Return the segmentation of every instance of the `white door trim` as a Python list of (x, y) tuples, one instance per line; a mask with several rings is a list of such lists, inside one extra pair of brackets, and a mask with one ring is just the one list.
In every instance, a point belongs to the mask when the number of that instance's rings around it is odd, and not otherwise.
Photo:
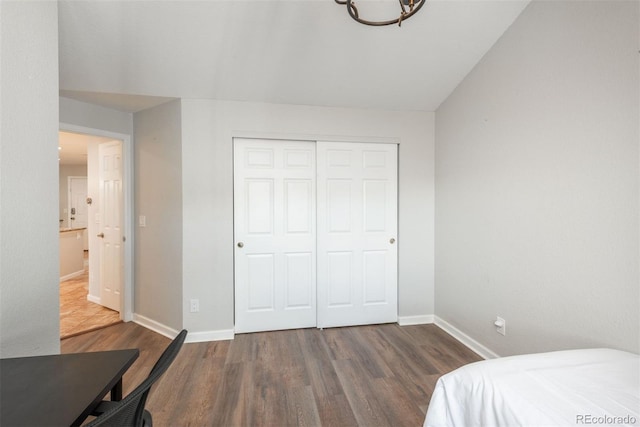
[(124, 243), (124, 270), (122, 300), (120, 316), (123, 321), (129, 321), (133, 320), (133, 291), (134, 243), (134, 223), (133, 218), (134, 196), (133, 192), (134, 186), (134, 180), (133, 147), (131, 135), (113, 132), (61, 122), (59, 124), (59, 130), (64, 131), (117, 139), (122, 141), (123, 163), (123, 192), (124, 214), (123, 222), (124, 228), (124, 235), (126, 239)]

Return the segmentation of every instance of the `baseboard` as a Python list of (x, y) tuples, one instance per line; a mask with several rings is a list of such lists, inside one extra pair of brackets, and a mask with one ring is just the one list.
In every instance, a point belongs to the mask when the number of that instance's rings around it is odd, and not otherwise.
[[(446, 321), (434, 315), (422, 315), (418, 316), (398, 316), (398, 325), (403, 326), (426, 324), (435, 324), (464, 345), (485, 359), (490, 359), (499, 358), (499, 355), (478, 342)], [(205, 342), (227, 340), (233, 340), (235, 334), (233, 329), (228, 330), (218, 330), (195, 332), (189, 332), (185, 341), (186, 343)], [(180, 332), (176, 330), (144, 316), (133, 313), (133, 321), (138, 324), (157, 333), (172, 339)]]
[(101, 304), (101, 298), (90, 294), (87, 294), (87, 300), (94, 303), (102, 305)]
[(133, 313), (133, 322), (134, 322), (140, 325), (157, 333), (172, 339), (178, 335), (179, 331), (169, 327), (161, 323), (139, 314)]
[(60, 277), (60, 282), (64, 282), (64, 281), (72, 279), (76, 277), (80, 276), (85, 273), (85, 270), (84, 269)]
[(228, 330), (218, 330), (198, 332), (189, 333), (185, 342), (193, 343), (198, 342), (223, 341), (221, 340), (233, 340), (235, 335), (233, 329)]
[(494, 359), (500, 357), (499, 355), (478, 342), (446, 321), (434, 315), (434, 323), (446, 332), (471, 350), (485, 359)]
[[(213, 341), (230, 340), (234, 339), (234, 330), (212, 330), (214, 331), (189, 332), (184, 343), (206, 342)], [(133, 321), (138, 324), (157, 333), (172, 339), (178, 335), (179, 331), (162, 324), (158, 322), (141, 315), (134, 313), (133, 316)]]
[(430, 324), (434, 323), (434, 315), (420, 315), (418, 316), (398, 316), (398, 324), (401, 326), (417, 325), (424, 324)]

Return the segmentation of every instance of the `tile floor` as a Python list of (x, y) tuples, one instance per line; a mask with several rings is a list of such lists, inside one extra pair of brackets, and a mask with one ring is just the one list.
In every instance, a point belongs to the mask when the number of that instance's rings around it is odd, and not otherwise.
[(63, 339), (98, 329), (121, 322), (119, 313), (87, 300), (88, 274), (88, 269), (86, 269), (84, 274), (60, 283), (60, 338)]

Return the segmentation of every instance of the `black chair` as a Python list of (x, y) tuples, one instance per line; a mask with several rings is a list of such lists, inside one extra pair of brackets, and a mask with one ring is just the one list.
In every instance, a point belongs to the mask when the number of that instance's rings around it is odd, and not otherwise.
[(90, 426), (139, 427), (143, 426), (148, 427), (152, 427), (152, 417), (149, 411), (145, 409), (146, 400), (152, 385), (167, 369), (171, 364), (179, 352), (185, 339), (187, 334), (187, 330), (182, 330), (164, 351), (152, 369), (148, 377), (129, 394), (120, 401), (102, 401), (98, 406), (92, 415), (98, 416), (84, 426), (86, 427)]

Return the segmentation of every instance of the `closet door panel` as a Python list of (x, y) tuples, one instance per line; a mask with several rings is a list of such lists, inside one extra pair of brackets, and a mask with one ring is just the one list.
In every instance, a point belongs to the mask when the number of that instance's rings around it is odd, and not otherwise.
[(318, 254), (318, 327), (326, 327), (393, 322), (397, 322), (397, 145), (391, 144), (317, 142), (318, 238), (317, 242)]
[(245, 139), (234, 139), (234, 204), (235, 286), (235, 329), (237, 333), (309, 327), (316, 326), (316, 239), (315, 144), (310, 142)]

